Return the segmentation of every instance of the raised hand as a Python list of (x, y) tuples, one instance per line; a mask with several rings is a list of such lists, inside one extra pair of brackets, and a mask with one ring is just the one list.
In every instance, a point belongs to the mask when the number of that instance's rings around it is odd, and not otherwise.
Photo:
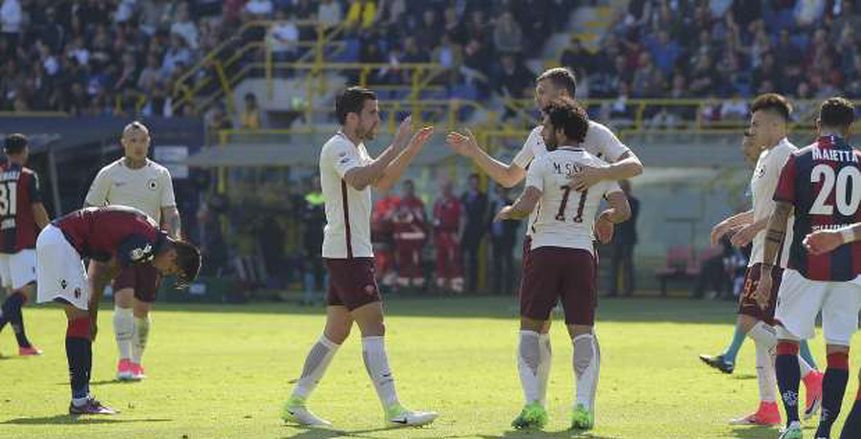
[(430, 138), (433, 134), (434, 128), (433, 126), (428, 126), (422, 128), (415, 133), (410, 140), (409, 146), (421, 148)]
[(392, 143), (397, 149), (401, 149), (405, 148), (413, 133), (411, 116), (408, 116), (400, 123)]
[(469, 158), (475, 151), (479, 150), (479, 147), (473, 133), (467, 129), (464, 134), (453, 131), (446, 136), (446, 143), (458, 154)]
[(497, 222), (510, 219), (511, 217), (512, 209), (513, 211), (512, 206), (509, 205), (502, 208), (496, 215), (493, 222)]

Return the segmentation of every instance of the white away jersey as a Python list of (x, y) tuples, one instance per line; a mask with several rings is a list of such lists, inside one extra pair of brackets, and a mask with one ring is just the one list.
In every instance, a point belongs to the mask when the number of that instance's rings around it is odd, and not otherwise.
[(572, 175), (584, 165), (597, 167), (606, 166), (606, 163), (581, 148), (563, 147), (535, 158), (528, 171), (526, 179), (526, 187), (535, 187), (543, 193), (529, 225), (532, 240), (531, 248), (548, 247), (559, 247), (583, 249), (593, 252), (593, 228), (595, 217), (604, 195), (621, 190), (615, 181), (602, 181), (581, 193), (568, 187)]
[(370, 221), (372, 209), (371, 186), (359, 192), (347, 184), (343, 177), (351, 169), (369, 164), (372, 160), (363, 144), (355, 145), (343, 133), (339, 132), (325, 143), (320, 153), (319, 165), (322, 190), (325, 202), (326, 225), (324, 229), (324, 238), (322, 250), (322, 257), (337, 259), (360, 257), (373, 257), (370, 233)]
[(126, 166), (124, 157), (102, 168), (93, 181), (85, 199), (86, 203), (93, 206), (120, 205), (135, 208), (144, 212), (160, 225), (162, 208), (169, 207), (176, 205), (172, 180), (168, 169), (150, 160), (142, 168), (131, 169)]
[[(584, 141), (580, 146), (588, 153), (607, 162), (612, 163), (616, 161), (625, 153), (629, 151), (628, 147), (622, 143), (610, 129), (599, 123), (589, 120), (589, 126)], [(542, 126), (539, 125), (531, 131), (525, 143), (513, 160), (513, 163), (525, 170), (533, 159), (547, 153), (546, 147), (541, 134)]]
[[(761, 153), (756, 164), (750, 183), (752, 197), (753, 213), (754, 222), (770, 217), (775, 208), (776, 204), (772, 199), (779, 180), (781, 172), (789, 157), (797, 148), (785, 138), (774, 147)], [(749, 266), (763, 262), (766, 230), (762, 229), (755, 237), (753, 241)], [(788, 259), (790, 246), (793, 238), (793, 218), (790, 218), (786, 232), (785, 244), (780, 254), (779, 267), (786, 267)]]

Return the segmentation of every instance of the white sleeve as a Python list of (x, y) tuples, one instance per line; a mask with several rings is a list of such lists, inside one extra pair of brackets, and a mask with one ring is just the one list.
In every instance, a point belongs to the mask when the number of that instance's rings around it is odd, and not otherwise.
[(354, 168), (361, 166), (362, 162), (359, 154), (356, 148), (344, 142), (334, 142), (330, 144), (325, 157), (333, 166), (336, 171), (341, 178), (349, 171)]
[(604, 125), (596, 123), (592, 123), (589, 127), (589, 134), (592, 134), (592, 139), (596, 144), (596, 152), (606, 161), (610, 163), (616, 162), (624, 153), (631, 151), (626, 145), (622, 143), (612, 131)]
[(92, 206), (103, 206), (107, 204), (109, 188), (110, 188), (111, 184), (108, 174), (108, 167), (103, 167), (98, 173), (94, 179), (85, 198), (85, 203)]
[(535, 160), (529, 168), (527, 172), (525, 184), (526, 189), (530, 186), (540, 190), (543, 194), (544, 190), (543, 165), (543, 161), (539, 160)]
[(521, 149), (513, 159), (512, 163), (523, 169), (527, 168), (534, 157), (534, 149), (537, 144), (543, 143), (540, 138), (540, 129), (533, 129), (524, 143)]
[(175, 196), (174, 189), (171, 176), (169, 170), (165, 168), (160, 174), (162, 192), (161, 197), (161, 208), (171, 207), (176, 206)]

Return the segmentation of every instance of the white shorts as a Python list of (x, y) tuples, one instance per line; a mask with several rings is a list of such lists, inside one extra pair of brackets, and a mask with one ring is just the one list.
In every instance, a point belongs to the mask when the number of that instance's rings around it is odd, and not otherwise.
[(858, 328), (859, 310), (861, 310), (861, 282), (857, 279), (845, 282), (817, 281), (806, 279), (797, 270), (785, 269), (778, 295), (775, 318), (788, 333), (800, 339), (809, 339), (814, 337), (816, 316), (821, 310), (823, 331), (827, 344), (849, 346), (851, 338)]
[(37, 239), (36, 250), (38, 259), (37, 270), (37, 303), (51, 302), (58, 300), (66, 302), (82, 310), (87, 310), (90, 295), (89, 284), (86, 270), (80, 255), (64, 236), (61, 230), (52, 225), (48, 225), (42, 230)]
[(13, 254), (0, 254), (0, 279), (2, 279), (2, 286), (14, 290), (18, 290), (31, 283), (36, 281), (36, 253), (35, 249), (25, 249)]

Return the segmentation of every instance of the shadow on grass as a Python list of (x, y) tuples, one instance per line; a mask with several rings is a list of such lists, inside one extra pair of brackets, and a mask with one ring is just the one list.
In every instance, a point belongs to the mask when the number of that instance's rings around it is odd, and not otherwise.
[(371, 433), (397, 429), (395, 428), (381, 427), (381, 428), (362, 430), (346, 431), (334, 429), (320, 428), (310, 428), (293, 425), (286, 425), (286, 427), (302, 430), (304, 430), (291, 436), (285, 436), (284, 439), (326, 439), (342, 437), (367, 437), (371, 438), (374, 436), (364, 436)]
[(750, 380), (755, 379), (758, 377), (754, 374), (734, 374), (732, 379), (739, 380)]
[(554, 431), (516, 430), (518, 431), (508, 431), (500, 435), (456, 436), (444, 436), (445, 438), (472, 437), (479, 437), (483, 439), (507, 439), (534, 438), (541, 439), (545, 438), (550, 439), (554, 438), (581, 439), (619, 439), (618, 437), (608, 436), (604, 436), (590, 432), (579, 432), (567, 430), (561, 431)]
[[(95, 381), (91, 381), (90, 385), (98, 386), (107, 385), (128, 385), (140, 383), (138, 381), (134, 381), (128, 380), (124, 381), (116, 379), (105, 379), (107, 380)], [(55, 383), (55, 385), (62, 386), (69, 386), (69, 382), (64, 382), (60, 383)]]
[[(735, 305), (729, 302), (719, 302), (670, 298), (646, 297), (647, 298), (599, 299), (597, 319), (603, 322), (659, 322), (721, 324), (732, 323), (735, 317)], [(480, 318), (516, 320), (518, 315), (518, 301), (512, 296), (433, 297), (395, 296), (384, 298), (384, 304), (387, 315), (396, 317), (405, 316), (445, 318)], [(165, 312), (260, 314), (317, 315), (322, 318), (325, 314), (324, 306), (308, 306), (279, 302), (257, 302), (243, 305), (205, 304), (160, 304), (160, 311)], [(561, 313), (553, 318), (561, 319)]]
[(18, 418), (5, 421), (0, 424), (21, 425), (74, 425), (79, 424), (83, 425), (100, 424), (140, 423), (151, 422), (169, 422), (173, 419), (161, 419), (157, 418), (141, 419), (124, 419), (117, 417), (100, 416), (88, 417), (75, 417), (65, 414), (46, 417), (40, 417)]
[(733, 437), (743, 439), (753, 439), (766, 438), (773, 439), (778, 433), (779, 429), (774, 427), (758, 426), (748, 427), (736, 428), (732, 430)]

